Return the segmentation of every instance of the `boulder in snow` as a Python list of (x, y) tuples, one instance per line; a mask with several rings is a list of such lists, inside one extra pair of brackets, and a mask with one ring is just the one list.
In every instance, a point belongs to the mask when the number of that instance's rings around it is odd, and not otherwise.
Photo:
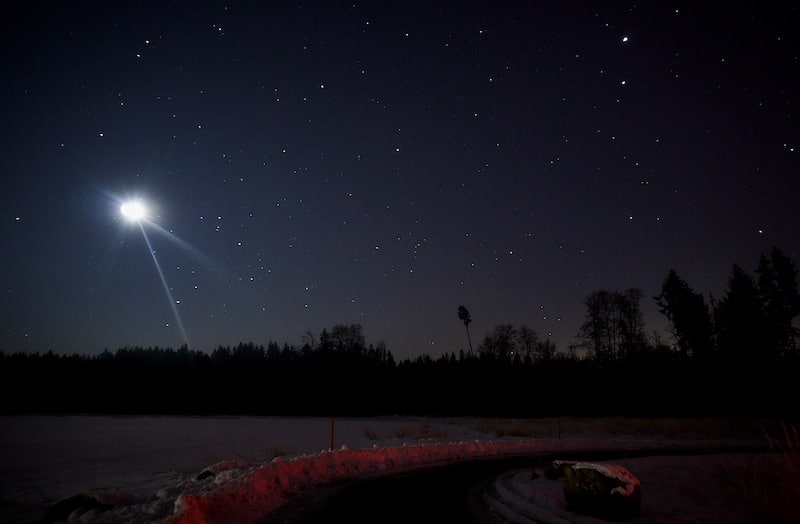
[(568, 509), (576, 513), (611, 520), (621, 520), (632, 519), (640, 514), (641, 498), (640, 481), (626, 469), (619, 465), (582, 462), (575, 462), (564, 469), (564, 493)]

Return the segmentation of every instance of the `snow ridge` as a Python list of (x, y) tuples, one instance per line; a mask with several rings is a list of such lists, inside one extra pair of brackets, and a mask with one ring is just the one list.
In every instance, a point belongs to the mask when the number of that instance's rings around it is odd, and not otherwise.
[[(294, 496), (338, 481), (387, 474), (405, 469), (479, 458), (575, 451), (664, 450), (665, 441), (642, 438), (599, 440), (595, 438), (553, 439), (515, 439), (407, 444), (395, 447), (379, 447), (352, 449), (346, 447), (290, 457), (279, 457), (264, 463), (247, 463), (238, 461), (222, 461), (206, 468), (197, 477), (158, 491), (151, 500), (119, 506), (107, 512), (92, 510), (85, 513), (79, 521), (88, 523), (123, 524), (190, 524), (257, 523), (286, 504)], [(707, 441), (682, 442), (682, 447), (693, 444), (701, 448)]]

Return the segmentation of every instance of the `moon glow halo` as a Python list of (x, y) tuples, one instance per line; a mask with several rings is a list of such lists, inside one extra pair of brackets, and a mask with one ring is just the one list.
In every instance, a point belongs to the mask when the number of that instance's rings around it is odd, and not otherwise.
[(131, 201), (125, 202), (120, 206), (120, 213), (127, 219), (134, 222), (139, 222), (147, 217), (147, 207), (139, 200), (135, 200)]

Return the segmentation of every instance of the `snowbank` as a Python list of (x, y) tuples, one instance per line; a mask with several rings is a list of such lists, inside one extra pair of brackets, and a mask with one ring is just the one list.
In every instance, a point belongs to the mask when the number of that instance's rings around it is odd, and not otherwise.
[(335, 450), (287, 458), (279, 458), (260, 464), (225, 461), (212, 465), (195, 478), (160, 491), (152, 500), (134, 504), (124, 505), (104, 513), (93, 510), (84, 515), (83, 522), (187, 524), (206, 523), (256, 523), (288, 502), (294, 495), (341, 480), (397, 472), (405, 469), (469, 459), (565, 451), (642, 450), (664, 448), (664, 442), (647, 439), (566, 439), (518, 439), (510, 440), (436, 443), (352, 450), (344, 446)]

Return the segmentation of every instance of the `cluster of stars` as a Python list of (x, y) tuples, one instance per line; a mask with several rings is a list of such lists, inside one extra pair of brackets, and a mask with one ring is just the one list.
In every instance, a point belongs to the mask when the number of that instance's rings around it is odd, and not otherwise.
[[(736, 255), (791, 240), (787, 209), (768, 205), (769, 195), (790, 194), (794, 186), (782, 178), (796, 167), (792, 82), (785, 76), (798, 62), (763, 61), (764, 77), (732, 78), (737, 68), (760, 62), (746, 51), (755, 47), (774, 56), (799, 56), (774, 13), (751, 14), (774, 34), (741, 33), (737, 13), (710, 14), (701, 6), (690, 11), (639, 5), (620, 12), (607, 5), (569, 14), (570, 26), (562, 25), (562, 7), (542, 4), (487, 11), (464, 5), (457, 16), (426, 4), (398, 13), (372, 6), (302, 8), (260, 6), (252, 13), (232, 5), (186, 20), (167, 5), (154, 22), (135, 10), (94, 48), (76, 47), (73, 58), (63, 66), (77, 89), (56, 93), (28, 72), (18, 77), (25, 94), (13, 126), (45, 121), (54, 134), (17, 149), (52, 156), (44, 172), (81, 173), (73, 183), (127, 193), (143, 189), (160, 197), (159, 215), (138, 199), (126, 203), (118, 211), (146, 231), (166, 270), (162, 276), (192, 340), (206, 350), (219, 343), (265, 339), (296, 342), (301, 333), (347, 322), (364, 322), (365, 332), (404, 357), (434, 345), (439, 352), (464, 347), (455, 313), (458, 303), (470, 306), (478, 332), (500, 323), (529, 324), (566, 350), (581, 324), (583, 297), (595, 288), (640, 286), (652, 297), (668, 265), (681, 268), (700, 291), (718, 292)], [(148, 342), (150, 322), (170, 328), (160, 344), (174, 343), (179, 321), (151, 297), (148, 306), (116, 311), (130, 328), (118, 339), (94, 323), (84, 343), (106, 346)], [(105, 24), (101, 13), (76, 13), (69, 28), (52, 34), (75, 46)], [(131, 293), (159, 294), (158, 280), (141, 274)], [(23, 207), (8, 205), (16, 225), (32, 223)], [(738, 123), (733, 116), (744, 103), (758, 116)], [(728, 231), (717, 217), (734, 215), (739, 228)], [(69, 192), (66, 181), (53, 179), (55, 191)], [(73, 274), (84, 273), (77, 261), (66, 260)], [(757, 238), (741, 240), (742, 223)], [(30, 278), (22, 267), (14, 269), (20, 282)], [(82, 289), (99, 289), (85, 277)], [(123, 265), (127, 253), (110, 258)], [(745, 38), (751, 47), (732, 45)], [(731, 25), (713, 26), (718, 17)]]

